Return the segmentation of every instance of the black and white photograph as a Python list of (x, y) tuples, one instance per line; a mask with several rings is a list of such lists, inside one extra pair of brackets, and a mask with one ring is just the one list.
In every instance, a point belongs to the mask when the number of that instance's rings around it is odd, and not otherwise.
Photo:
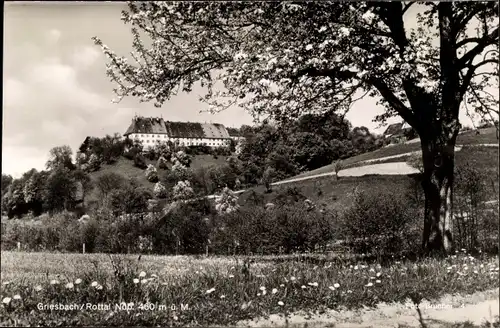
[(500, 328), (499, 231), (499, 79), (499, 1), (258, 1), (6, 1), (3, 5), (3, 82), (2, 131), (0, 327), (118, 327), (431, 328)]

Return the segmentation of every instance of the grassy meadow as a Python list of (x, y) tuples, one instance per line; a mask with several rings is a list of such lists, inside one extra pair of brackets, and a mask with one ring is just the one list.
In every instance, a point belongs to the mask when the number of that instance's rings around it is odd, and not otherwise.
[[(364, 165), (363, 161), (381, 159), (385, 157), (400, 155), (421, 150), (420, 142), (416, 142), (414, 143), (397, 144), (392, 146), (386, 147), (370, 152), (351, 157), (342, 161), (346, 168), (360, 166)], [(478, 135), (473, 131), (467, 131), (461, 134), (457, 138), (456, 145), (465, 145), (498, 144), (498, 140), (496, 137), (496, 129), (493, 128), (480, 129), (480, 134)], [(312, 170), (301, 174), (295, 177), (289, 178), (305, 177), (334, 171), (335, 162), (331, 164), (314, 170)], [(397, 162), (403, 162), (407, 159), (404, 157), (397, 157), (399, 158), (388, 159), (371, 163), (369, 164)], [(495, 164), (497, 163), (498, 155), (495, 158)], [(498, 154), (498, 147), (496, 151)]]
[[(189, 257), (120, 255), (112, 256), (100, 254), (26, 253), (3, 251), (2, 260), (0, 324), (4, 326), (43, 325), (155, 325), (170, 326), (229, 325), (244, 320), (276, 314), (286, 315), (298, 311), (320, 312), (329, 309), (355, 309), (374, 306), (380, 302), (394, 303), (433, 301), (445, 294), (466, 294), (498, 288), (498, 258), (482, 256), (474, 257), (461, 252), (443, 260), (429, 259), (412, 262), (403, 259), (387, 265), (371, 262), (340, 260), (334, 257), (323, 257), (321, 261), (274, 261), (268, 257), (264, 262), (255, 257), (249, 263), (245, 257)], [(80, 304), (84, 309), (57, 311), (41, 310), (38, 304)], [(115, 304), (122, 305), (121, 309), (115, 308)]]

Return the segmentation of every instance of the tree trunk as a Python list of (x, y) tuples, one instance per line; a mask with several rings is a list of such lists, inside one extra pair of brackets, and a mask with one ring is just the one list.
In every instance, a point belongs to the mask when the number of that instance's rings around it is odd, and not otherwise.
[(452, 235), (452, 200), (454, 169), (454, 157), (455, 137), (445, 140), (445, 136), (440, 135), (439, 140), (426, 140), (426, 138), (421, 138), (424, 169), (422, 183), (425, 196), (424, 230), (423, 234), (422, 249), (427, 255), (431, 253), (444, 255), (453, 251), (454, 247)]

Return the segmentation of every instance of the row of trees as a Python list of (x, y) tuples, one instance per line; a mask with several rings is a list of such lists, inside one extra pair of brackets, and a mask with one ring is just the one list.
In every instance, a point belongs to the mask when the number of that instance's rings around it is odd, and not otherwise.
[(301, 172), (315, 169), (329, 164), (333, 161), (350, 157), (362, 153), (372, 151), (384, 145), (386, 141), (381, 137), (373, 134), (365, 127), (358, 127), (352, 128), (351, 122), (330, 111), (322, 114), (305, 114), (294, 120), (290, 120), (285, 124), (276, 125), (265, 123), (254, 127), (244, 126), (240, 129), (245, 139), (238, 157), (244, 164), (245, 169), (243, 175), (248, 183), (256, 183), (264, 176), (264, 172), (273, 172), (274, 178), (280, 179), (295, 175)]
[(27, 214), (38, 215), (44, 212), (54, 213), (65, 210), (73, 210), (83, 204), (85, 196), (92, 188), (92, 183), (88, 174), (75, 166), (72, 161), (72, 152), (69, 146), (54, 147), (50, 152), (50, 157), (46, 164), (47, 170), (37, 171), (36, 169), (32, 169), (25, 173), (18, 179), (14, 179), (10, 176), (2, 174), (2, 212), (6, 214), (10, 218)]

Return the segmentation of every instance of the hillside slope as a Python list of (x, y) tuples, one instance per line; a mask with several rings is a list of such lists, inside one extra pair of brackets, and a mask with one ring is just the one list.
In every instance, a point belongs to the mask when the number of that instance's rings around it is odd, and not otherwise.
[[(420, 142), (409, 142), (385, 147), (375, 151), (362, 154), (343, 160), (343, 164), (347, 167), (357, 166), (357, 164), (367, 161), (372, 161), (392, 156), (397, 156), (419, 151), (421, 150)], [(479, 130), (480, 134), (476, 134), (476, 131), (467, 131), (459, 135), (457, 139), (457, 145), (470, 145), (493, 144), (498, 144), (498, 140), (496, 137), (496, 128), (487, 128)], [(311, 171), (302, 173), (296, 177), (292, 177), (286, 180), (315, 175), (334, 171), (334, 163)], [(396, 159), (388, 162), (404, 162), (405, 159)]]
[[(93, 172), (89, 174), (94, 185), (99, 177), (105, 174), (111, 173), (115, 173), (120, 175), (127, 179), (134, 179), (138, 182), (139, 186), (153, 190), (155, 184), (150, 182), (146, 179), (145, 170), (135, 167), (133, 161), (123, 157), (120, 157), (117, 162), (111, 165), (102, 165), (99, 171)], [(197, 155), (192, 158), (192, 162), (190, 167), (196, 170), (201, 167), (208, 167), (214, 165), (221, 165), (226, 163), (227, 156), (219, 156), (215, 158), (211, 155)], [(167, 171), (158, 168), (157, 162), (146, 159), (146, 164), (154, 165), (157, 168), (160, 181), (164, 181)], [(93, 201), (97, 201), (99, 196), (97, 188), (94, 188), (88, 196), (87, 194), (85, 201), (88, 203)], [(172, 167), (170, 163), (168, 167)]]

